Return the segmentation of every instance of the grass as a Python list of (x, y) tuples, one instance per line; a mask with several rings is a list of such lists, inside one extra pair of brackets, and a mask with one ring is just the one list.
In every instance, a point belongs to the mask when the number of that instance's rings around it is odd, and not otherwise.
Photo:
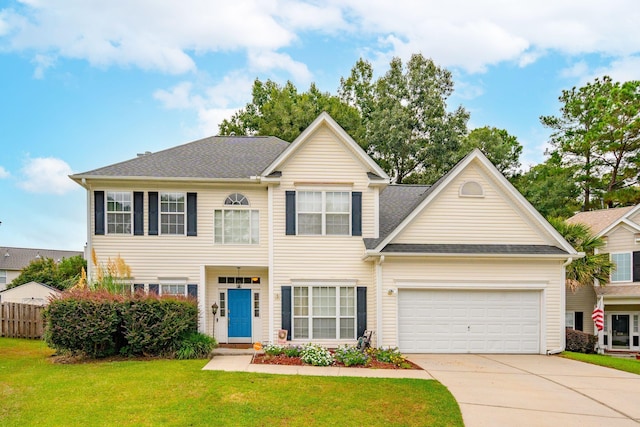
[(563, 352), (560, 356), (567, 358), (607, 367), (640, 375), (640, 361), (635, 359), (615, 357), (607, 355), (591, 354), (586, 354), (571, 352)]
[(292, 376), (212, 371), (202, 371), (205, 360), (108, 361), (76, 364), (56, 364), (50, 359), (53, 352), (41, 341), (0, 338), (0, 426), (37, 426), (190, 426), (205, 425), (228, 426), (252, 426), (281, 425), (285, 426), (364, 425), (398, 425), (463, 426), (462, 417), (457, 403), (445, 387), (435, 380)]

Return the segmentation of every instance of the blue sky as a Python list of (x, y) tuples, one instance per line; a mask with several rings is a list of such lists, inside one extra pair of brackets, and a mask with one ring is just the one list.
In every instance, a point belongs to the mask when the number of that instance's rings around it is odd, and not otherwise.
[(341, 76), (346, 76), (359, 57), (369, 60), (378, 74), (384, 73), (392, 56), (405, 60), (418, 51), (453, 72), (456, 90), (448, 102), (450, 109), (462, 105), (471, 113), (470, 128), (488, 125), (506, 129), (524, 145), (523, 168), (542, 162), (549, 132), (539, 124), (539, 115), (558, 114), (560, 92), (606, 74), (618, 81), (640, 80), (640, 7), (636, 0), (582, 1), (555, 0), (487, 1), (330, 0), (324, 1), (260, 0), (213, 1), (71, 0), (0, 0), (0, 196), (0, 246), (82, 250), (86, 240), (86, 193), (66, 176), (135, 157), (137, 153), (163, 149), (217, 133), (218, 123), (249, 102), (253, 79), (291, 81), (302, 91), (313, 81), (323, 90), (336, 93)]

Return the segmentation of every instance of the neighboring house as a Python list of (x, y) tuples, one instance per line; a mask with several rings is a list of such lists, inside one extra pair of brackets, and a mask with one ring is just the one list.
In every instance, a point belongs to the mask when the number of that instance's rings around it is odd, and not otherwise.
[[(166, 294), (197, 295), (200, 312), (199, 330), (212, 334), (222, 343), (276, 342), (282, 330), (291, 344), (313, 342), (330, 346), (354, 342), (365, 329), (375, 331), (376, 346), (398, 346), (402, 352), (549, 353), (564, 349), (564, 264), (578, 254), (476, 149), (432, 186), (392, 185), (389, 177), (328, 114), (323, 113), (291, 144), (273, 137), (210, 137), (70, 177), (88, 190), (88, 244), (102, 260), (120, 255), (132, 268), (131, 288)], [(219, 307), (214, 320), (211, 307), (215, 303)]]
[(594, 235), (604, 238), (606, 245), (601, 251), (609, 254), (616, 267), (608, 283), (581, 289), (575, 295), (567, 290), (567, 319), (578, 317), (576, 313), (582, 313), (584, 320), (582, 325), (585, 332), (594, 333), (594, 327), (590, 316), (598, 299), (602, 298), (604, 304), (605, 320), (605, 329), (599, 333), (600, 347), (609, 350), (640, 350), (639, 318), (640, 314), (640, 205), (628, 207), (581, 212), (568, 219), (568, 223), (582, 223), (589, 226)]
[(29, 265), (34, 260), (45, 258), (50, 258), (59, 263), (63, 258), (68, 258), (79, 255), (84, 256), (84, 252), (74, 251), (24, 248), (8, 247), (0, 247), (0, 291), (4, 290), (14, 279), (20, 275), (22, 269)]
[(25, 304), (42, 305), (47, 305), (51, 297), (60, 295), (61, 291), (45, 284), (32, 281), (1, 292), (0, 293), (0, 303), (5, 303), (9, 302)]

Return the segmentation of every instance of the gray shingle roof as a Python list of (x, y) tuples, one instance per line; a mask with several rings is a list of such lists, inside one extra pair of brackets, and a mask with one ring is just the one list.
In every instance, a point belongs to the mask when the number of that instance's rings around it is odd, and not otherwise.
[(431, 187), (423, 185), (388, 185), (381, 193), (379, 198), (380, 202), (379, 211), (379, 225), (380, 229), (379, 238), (375, 239), (369, 238), (364, 239), (365, 245), (367, 249), (373, 249), (391, 233), (418, 205), (428, 194)]
[(213, 136), (154, 153), (149, 153), (129, 160), (79, 174), (73, 175), (74, 178), (87, 177), (139, 177), (168, 178), (241, 179), (259, 175), (289, 146), (287, 142), (275, 137), (219, 136)]
[(384, 247), (381, 252), (385, 253), (407, 253), (460, 254), (500, 254), (523, 255), (567, 255), (567, 252), (557, 247), (548, 245), (523, 245), (501, 244), (389, 244)]
[(20, 248), (10, 247), (0, 247), (0, 270), (20, 270), (28, 265), (39, 256), (42, 258), (51, 258), (56, 262), (64, 258), (68, 258), (79, 255), (83, 256), (84, 252), (78, 251), (55, 250), (43, 249)]

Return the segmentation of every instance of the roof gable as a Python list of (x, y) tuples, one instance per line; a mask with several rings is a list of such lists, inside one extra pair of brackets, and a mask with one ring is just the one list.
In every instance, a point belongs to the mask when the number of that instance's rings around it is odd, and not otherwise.
[(299, 150), (312, 139), (313, 134), (319, 130), (324, 126), (330, 130), (344, 146), (364, 167), (368, 174), (372, 174), (377, 177), (378, 182), (382, 177), (382, 182), (389, 182), (389, 177), (380, 166), (367, 155), (364, 151), (344, 130), (328, 113), (322, 112), (289, 146), (263, 171), (262, 175), (267, 176), (281, 169), (287, 161), (294, 157)]
[(45, 249), (19, 248), (13, 247), (0, 247), (0, 270), (21, 270), (32, 262), (37, 259), (50, 258), (57, 262), (64, 258), (69, 258), (75, 256), (83, 256), (84, 252), (78, 251), (55, 250)]
[(580, 223), (587, 225), (596, 236), (605, 236), (620, 224), (625, 224), (635, 230), (640, 231), (640, 225), (630, 219), (640, 210), (640, 203), (639, 205), (617, 208), (595, 210), (593, 211), (580, 212), (569, 218), (566, 221), (571, 224)]
[[(492, 181), (499, 191), (507, 197), (511, 208), (515, 210), (539, 237), (539, 241), (533, 243), (546, 245), (556, 246), (566, 253), (573, 254), (578, 254), (570, 245), (531, 205), (503, 176), (480, 151), (476, 149), (459, 162), (454, 168), (423, 194), (418, 204), (397, 225), (387, 236), (376, 241), (374, 252), (380, 252), (388, 245), (394, 243), (396, 239), (434, 203), (444, 191), (455, 191), (449, 187), (467, 170), (476, 167)], [(463, 212), (466, 216), (475, 214), (472, 212)], [(431, 242), (426, 243), (450, 243), (448, 242)], [(512, 244), (515, 242), (499, 242)], [(494, 244), (498, 242), (487, 242)], [(366, 246), (373, 249), (370, 245)]]

